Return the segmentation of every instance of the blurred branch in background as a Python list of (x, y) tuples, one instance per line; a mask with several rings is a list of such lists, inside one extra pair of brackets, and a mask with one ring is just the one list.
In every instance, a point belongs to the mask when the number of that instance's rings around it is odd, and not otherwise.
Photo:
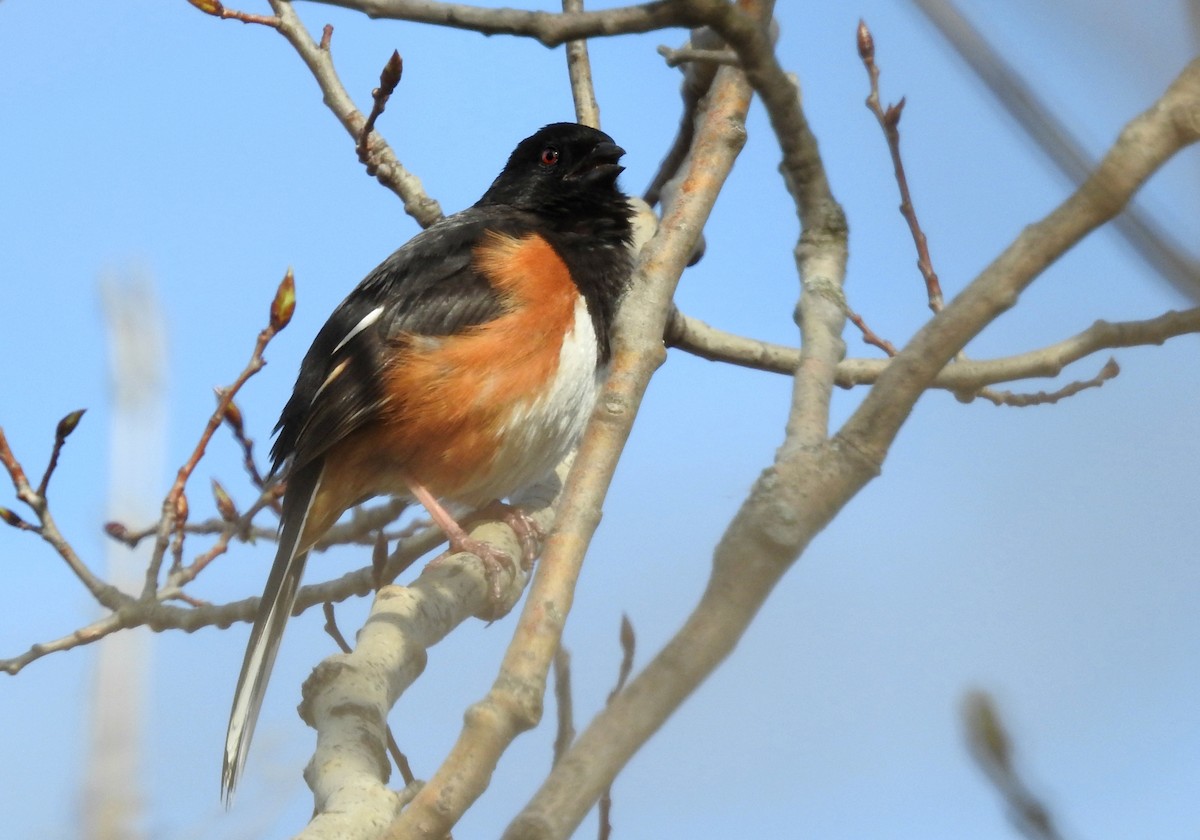
[[(949, 0), (912, 0), (913, 4), (925, 15), (1051, 162), (1077, 187), (1082, 184), (1095, 167), (1096, 162), (1076, 136), (1017, 71)], [(1200, 301), (1200, 262), (1134, 201), (1113, 221), (1114, 226), (1145, 263), (1191, 300)], [(1192, 21), (1200, 32), (1200, 2), (1191, 0)]]
[[(127, 275), (112, 274), (101, 279), (100, 293), (108, 330), (111, 410), (108, 518), (120, 521), (148, 521), (155, 517), (160, 501), (153, 495), (162, 482), (165, 465), (167, 409), (165, 391), (166, 346), (163, 315), (151, 277), (135, 270)], [(92, 696), (89, 705), (90, 727), (81, 812), (89, 840), (135, 840), (145, 836), (140, 772), (146, 677), (149, 670), (148, 636), (144, 633), (116, 633), (98, 642)], [(136, 591), (150, 555), (150, 543), (131, 551), (111, 540), (105, 544), (109, 581), (124, 591)]]
[(1031, 792), (1016, 771), (1012, 758), (1012, 743), (996, 709), (993, 698), (986, 692), (975, 690), (964, 696), (962, 714), (967, 744), (972, 756), (1003, 798), (1014, 826), (1029, 840), (1062, 840), (1052, 815), (1045, 805)]

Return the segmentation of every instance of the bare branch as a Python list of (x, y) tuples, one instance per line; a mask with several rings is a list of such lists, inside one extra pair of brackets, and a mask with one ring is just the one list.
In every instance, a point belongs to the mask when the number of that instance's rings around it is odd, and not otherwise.
[[(611, 704), (613, 699), (624, 687), (632, 671), (636, 645), (636, 637), (633, 626), (627, 615), (622, 614), (619, 637), (622, 650), (622, 657), (617, 680), (607, 699), (607, 704)], [(611, 821), (612, 801), (611, 782), (605, 789), (598, 802), (599, 822), (598, 840), (608, 840), (612, 831)]]
[[(379, 590), (353, 652), (328, 657), (305, 682), (300, 714), (317, 732), (317, 748), (304, 774), (314, 793), (317, 815), (299, 836), (305, 838), (343, 838), (365, 818), (378, 826), (398, 817), (402, 802), (386, 785), (389, 773), (385, 756), (388, 710), (425, 668), (429, 649), (470, 617), (494, 615), (491, 587), (481, 560), (468, 553), (458, 553), (427, 565), (419, 577), (406, 587), (384, 586)], [(488, 542), (513, 556), (520, 556), (520, 542), (508, 524), (487, 522), (471, 530), (472, 537)], [(549, 527), (555, 504), (551, 498), (529, 512), (540, 527)], [(520, 595), (526, 581), (526, 572), (519, 570), (504, 593), (509, 609)]]
[[(599, 107), (595, 95), (586, 40), (578, 39), (566, 42), (567, 63), (577, 122), (596, 128), (600, 127)], [(564, 14), (583, 12), (583, 0), (561, 0)]]
[[(375, 175), (375, 166), (370, 156), (368, 142), (374, 129), (375, 123), (384, 110), (388, 100), (401, 80), (403, 69), (403, 61), (395, 49), (380, 74), (380, 85), (372, 91), (373, 106), (359, 134), (356, 149), (360, 162), (367, 166), (368, 174)], [(328, 53), (332, 27), (325, 27), (320, 49)]]
[[(47, 654), (88, 643), (117, 630), (145, 625), (154, 631), (175, 630), (192, 632), (203, 627), (227, 627), (236, 622), (251, 622), (258, 610), (259, 598), (255, 597), (224, 604), (208, 604), (187, 598), (181, 587), (195, 576), (211, 558), (202, 555), (179, 572), (173, 573), (151, 601), (135, 599), (93, 576), (58, 532), (47, 512), (41, 536), (54, 547), (73, 569), (78, 563), (87, 579), (85, 583), (98, 602), (118, 615), (110, 615), (55, 642), (35, 644), (25, 655), (0, 660), (0, 670), (14, 675), (27, 665)], [(324, 602), (338, 602), (374, 591), (377, 572), (372, 566), (366, 566), (330, 580), (302, 587), (298, 593), (295, 615)], [(437, 528), (429, 528), (401, 541), (389, 558), (381, 578), (386, 581), (392, 580), (415, 561), (446, 539)], [(191, 605), (185, 608), (167, 604), (175, 599)], [(221, 544), (219, 540), (210, 553), (217, 552)], [(352, 522), (345, 526), (336, 526), (349, 530)], [(97, 636), (96, 628), (105, 631)]]
[(1101, 387), (1105, 382), (1119, 375), (1121, 369), (1114, 359), (1110, 359), (1096, 376), (1087, 380), (1073, 382), (1053, 392), (1048, 393), (1044, 391), (1031, 394), (1016, 393), (1008, 391), (999, 392), (989, 388), (984, 388), (977, 392), (977, 396), (988, 400), (998, 406), (1024, 407), (1040, 405), (1053, 404), (1088, 389)]
[[(1085, 182), (1096, 162), (1079, 140), (1037, 93), (970, 23), (949, 0), (913, 0), (962, 58), (1056, 167), (1076, 186)], [(1200, 262), (1135, 202), (1115, 219), (1114, 226), (1146, 263), (1182, 293), (1194, 300), (1200, 300)]]
[(895, 356), (898, 352), (893, 343), (878, 336), (865, 322), (859, 314), (847, 306), (846, 311), (846, 317), (861, 331), (864, 342), (882, 350), (890, 357)]
[[(1179, 312), (1171, 311), (1152, 319), (1127, 322), (1098, 321), (1077, 335), (1051, 345), (1011, 356), (988, 360), (955, 361), (939, 372), (929, 387), (952, 391), (962, 400), (969, 401), (978, 390), (989, 385), (1031, 378), (1048, 378), (1060, 375), (1067, 366), (1099, 351), (1125, 347), (1160, 345), (1171, 338), (1200, 332), (1200, 307)], [(675, 310), (672, 314), (665, 341), (668, 345), (712, 361), (726, 362), (758, 370), (792, 376), (799, 362), (800, 354), (797, 349), (739, 336), (720, 330)], [(873, 384), (889, 364), (888, 360), (851, 358), (838, 363), (835, 384), (844, 388)]]
[(875, 386), (839, 434), (838, 439), (878, 465), (917, 398), (953, 356), (985, 326), (1016, 302), (1018, 296), (1042, 271), (1087, 234), (1119, 213), (1144, 181), (1180, 149), (1200, 139), (1200, 59), (1193, 60), (1152, 107), (1128, 124), (1092, 176), (1070, 197), (1046, 218), (1025, 228), (1019, 237), (936, 317), (923, 327), (883, 372)]
[[(279, 19), (278, 30), (294, 48), (311, 72), (323, 93), (325, 103), (356, 142), (363, 132), (367, 120), (358, 109), (338, 78), (333, 64), (330, 46), (331, 27), (327, 27), (320, 42), (314, 42), (303, 25), (291, 3), (286, 0), (269, 0)], [(368, 145), (368, 168), (374, 167), (373, 173), (379, 182), (403, 199), (405, 211), (425, 228), (443, 216), (439, 204), (426, 194), (419, 178), (405, 169), (386, 142), (375, 131)]]
[(76, 630), (66, 636), (48, 642), (36, 644), (23, 654), (7, 659), (0, 659), (0, 670), (14, 676), (27, 665), (46, 655), (89, 644), (130, 626), (121, 612), (113, 612), (103, 618)]
[(56, 428), (54, 443), (48, 464), (41, 480), (35, 492), (40, 497), (45, 498), (50, 479), (57, 466), (59, 456), (67, 438), (76, 428), (86, 409), (80, 409), (70, 413), (61, 419)]
[[(322, 606), (325, 623), (322, 627), (334, 641), (341, 652), (345, 654), (352, 654), (352, 649), (337, 625), (334, 603), (326, 602)], [(385, 724), (387, 749), (402, 777), (406, 785), (410, 784), (416, 779), (413, 775), (407, 758), (400, 749), (389, 726)]]
[[(630, 296), (622, 312), (613, 369), (597, 412), (580, 448), (579, 462), (565, 491), (560, 520), (522, 615), (522, 623), (493, 692), (511, 696), (513, 685), (530, 685), (525, 694), (539, 698), (544, 690), (544, 666), (528, 667), (530, 652), (558, 642), (574, 579), (564, 580), (565, 588), (551, 598), (548, 589), (562, 585), (544, 573), (570, 562), (574, 567), (596, 526), (600, 504), (642, 395), (664, 352), (661, 338), (674, 286), (699, 232), (744, 140), (744, 120), (751, 93), (742, 75), (732, 68), (721, 68), (709, 96), (707, 110), (698, 128), (684, 183), (666, 212), (658, 233), (643, 251)], [(506, 838), (566, 837), (577, 825), (631, 753), (658, 725), (621, 717), (633, 727), (613, 736), (606, 744), (597, 744), (595, 735), (578, 739), (505, 833)], [(433, 789), (433, 798), (418, 812), (415, 807), (434, 785), (433, 779), (405, 814), (418, 818), (404, 824), (407, 831), (435, 818), (431, 806), (441, 791)], [(617, 706), (633, 687), (632, 683), (613, 703)], [(491, 761), (473, 772), (490, 773)], [(518, 695), (507, 700), (505, 706), (523, 702)], [(442, 825), (434, 825), (430, 834), (414, 835), (434, 837)]]
[(189, 3), (207, 14), (223, 19), (230, 19), (249, 24), (251, 23), (264, 25), (274, 28), (278, 26), (279, 21), (277, 17), (259, 15), (226, 8), (219, 0), (188, 0)]
[(503, 34), (531, 37), (548, 47), (555, 47), (571, 40), (645, 32), (676, 26), (688, 26), (686, 11), (673, 0), (664, 0), (594, 12), (574, 12), (567, 14), (528, 11), (509, 8), (486, 8), (465, 4), (437, 2), (433, 0), (317, 0), (326, 4), (357, 10), (372, 18), (386, 18), (418, 22), (474, 31), (487, 35)]
[[(99, 603), (114, 611), (131, 601), (130, 597), (94, 574), (58, 529), (45, 497), (37, 493), (29, 483), (26, 472), (11, 450), (2, 427), (0, 427), (0, 462), (9, 474), (16, 491), (17, 498), (29, 506), (37, 517), (39, 525), (35, 527), (26, 522), (6, 508), (5, 522), (18, 528), (35, 532), (56, 551), (75, 575)], [(10, 673), (16, 673), (1, 661), (0, 666)]]
[(154, 548), (145, 578), (141, 600), (153, 601), (158, 588), (158, 579), (162, 561), (172, 534), (176, 535), (175, 567), (179, 566), (187, 507), (184, 493), (186, 484), (205, 452), (214, 432), (226, 418), (228, 406), (246, 382), (265, 365), (263, 354), (268, 344), (289, 322), (295, 305), (294, 274), (290, 267), (278, 286), (269, 311), (269, 323), (259, 334), (250, 360), (232, 385), (220, 391), (217, 407), (206, 425), (191, 455), (178, 471), (175, 481), (164, 500)]
[[(683, 106), (675, 138), (644, 194), (644, 200), (652, 206), (660, 202), (664, 187), (675, 178), (683, 164), (691, 147), (701, 103), (712, 85), (718, 65), (711, 63), (688, 63), (683, 70), (683, 79), (680, 92)], [(694, 30), (684, 49), (692, 48), (709, 50), (723, 46), (719, 37), (709, 29)]]
[[(875, 48), (874, 40), (865, 22), (860, 18), (857, 35), (859, 54), (868, 73), (871, 88), (866, 103), (884, 133), (893, 165), (895, 178), (901, 197), (900, 211), (907, 223), (918, 254), (917, 266), (925, 282), (929, 307), (935, 314), (943, 308), (943, 297), (939, 279), (933, 267), (929, 252), (927, 238), (921, 227), (912, 201), (906, 173), (900, 150), (899, 124), (905, 104), (904, 97), (895, 105), (889, 104), (885, 110), (880, 104), (878, 83), (880, 72), (874, 60)], [(888, 355), (895, 355), (894, 347)]]

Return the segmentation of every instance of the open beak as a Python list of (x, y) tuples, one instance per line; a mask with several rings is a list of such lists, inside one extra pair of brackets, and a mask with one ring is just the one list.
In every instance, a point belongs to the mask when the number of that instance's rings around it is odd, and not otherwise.
[(605, 180), (614, 181), (625, 168), (617, 163), (625, 153), (624, 149), (614, 143), (607, 141), (603, 141), (595, 146), (589, 154), (568, 177), (593, 182)]

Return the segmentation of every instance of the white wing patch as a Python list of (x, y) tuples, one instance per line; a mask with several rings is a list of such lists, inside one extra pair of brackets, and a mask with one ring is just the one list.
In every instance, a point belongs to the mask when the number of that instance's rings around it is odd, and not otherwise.
[(359, 321), (357, 325), (352, 328), (333, 350), (331, 354), (335, 354), (357, 335), (365, 329), (377, 321), (382, 314), (384, 309), (382, 305), (372, 310)]
[(309, 404), (315, 404), (322, 393), (337, 377), (341, 375), (348, 366), (349, 360), (345, 359), (333, 368), (313, 396)]

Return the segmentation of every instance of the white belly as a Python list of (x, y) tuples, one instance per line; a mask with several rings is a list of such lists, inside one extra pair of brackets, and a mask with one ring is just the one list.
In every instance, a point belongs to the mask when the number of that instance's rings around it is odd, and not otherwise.
[(507, 496), (546, 477), (575, 446), (591, 415), (605, 370), (598, 369), (594, 326), (582, 297), (576, 303), (574, 325), (563, 339), (558, 366), (549, 389), (538, 398), (517, 404), (503, 426), (497, 451), (490, 469), (460, 495), (457, 500), (471, 504), (481, 504)]

